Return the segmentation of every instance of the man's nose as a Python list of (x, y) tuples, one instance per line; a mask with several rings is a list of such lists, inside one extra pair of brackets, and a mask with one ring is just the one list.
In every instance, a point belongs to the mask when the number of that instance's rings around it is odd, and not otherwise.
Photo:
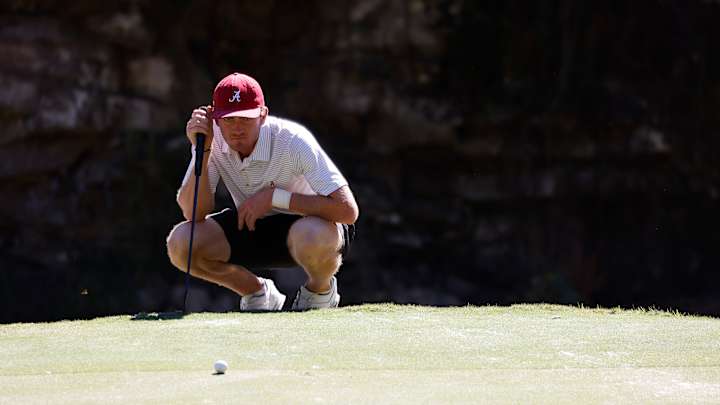
[(242, 127), (243, 126), (241, 120), (237, 118), (232, 118), (229, 123), (231, 128), (234, 129), (238, 129)]

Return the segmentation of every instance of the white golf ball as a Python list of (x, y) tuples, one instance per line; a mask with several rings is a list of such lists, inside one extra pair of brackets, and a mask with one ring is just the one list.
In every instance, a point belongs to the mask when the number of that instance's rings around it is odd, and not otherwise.
[(217, 360), (214, 364), (214, 368), (216, 372), (220, 374), (224, 374), (228, 367), (228, 365), (226, 361), (222, 360)]

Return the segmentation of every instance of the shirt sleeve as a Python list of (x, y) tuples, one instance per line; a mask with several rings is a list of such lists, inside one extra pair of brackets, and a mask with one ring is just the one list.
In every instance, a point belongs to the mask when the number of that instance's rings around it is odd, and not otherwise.
[(295, 168), (298, 174), (303, 175), (310, 186), (317, 194), (326, 196), (349, 183), (347, 181), (333, 162), (320, 146), (312, 135), (308, 133), (303, 136), (297, 136), (293, 141), (293, 149), (297, 157), (295, 161)]
[[(207, 167), (209, 183), (211, 192), (215, 194), (218, 182), (219, 182), (219, 173), (216, 165), (213, 158), (212, 152), (208, 152), (210, 153), (208, 160), (208, 167)], [(194, 146), (191, 146), (191, 155), (192, 157), (183, 180), (182, 183), (183, 188), (189, 180), (194, 178), (194, 171), (196, 158), (196, 154)]]

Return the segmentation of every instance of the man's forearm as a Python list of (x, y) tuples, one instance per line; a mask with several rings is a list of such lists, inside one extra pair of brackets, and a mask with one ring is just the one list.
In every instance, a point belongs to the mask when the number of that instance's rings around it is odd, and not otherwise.
[[(196, 221), (204, 219), (205, 215), (211, 213), (214, 208), (214, 196), (210, 189), (208, 173), (208, 165), (209, 153), (206, 153), (203, 158), (203, 166), (198, 189), (198, 203), (196, 213)], [(192, 211), (194, 195), (195, 181), (195, 176), (193, 171), (193, 175), (189, 177), (186, 183), (182, 185), (178, 193), (177, 202), (181, 209), (186, 220), (190, 220), (192, 216)], [(195, 165), (193, 160), (192, 166)]]
[(358, 215), (357, 208), (353, 202), (340, 200), (329, 197), (318, 195), (307, 195), (294, 193), (291, 198), (289, 207), (291, 211), (303, 214), (316, 216), (332, 222), (351, 224), (355, 222)]

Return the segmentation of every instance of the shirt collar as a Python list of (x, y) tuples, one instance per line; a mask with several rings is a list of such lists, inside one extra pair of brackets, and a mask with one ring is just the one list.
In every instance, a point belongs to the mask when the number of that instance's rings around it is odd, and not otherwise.
[[(251, 160), (266, 161), (270, 161), (271, 135), (271, 130), (269, 126), (265, 124), (263, 124), (260, 129), (258, 140), (251, 154), (247, 159)], [(228, 144), (222, 138), (222, 144), (221, 151), (226, 154), (230, 153), (231, 151)], [(221, 131), (217, 130), (218, 134)]]

